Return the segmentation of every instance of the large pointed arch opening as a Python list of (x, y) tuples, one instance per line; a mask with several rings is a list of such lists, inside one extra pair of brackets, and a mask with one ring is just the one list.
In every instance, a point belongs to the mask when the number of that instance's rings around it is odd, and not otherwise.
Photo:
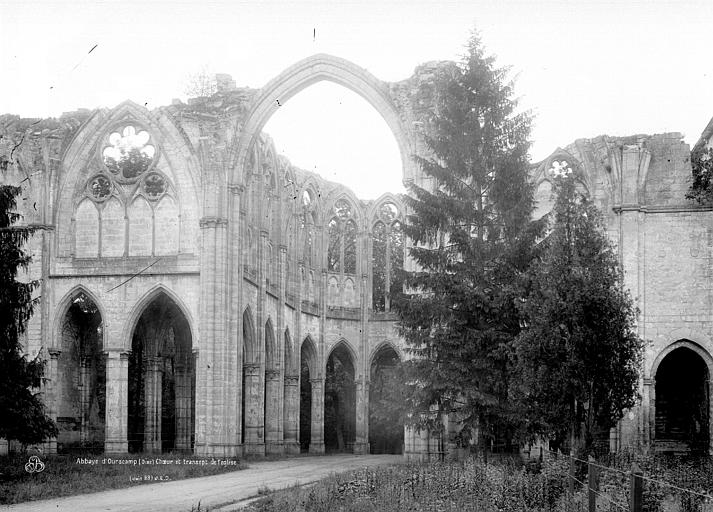
[(173, 451), (192, 451), (195, 440), (195, 365), (193, 351), (192, 331), (187, 317), (183, 310), (165, 291), (158, 290), (143, 308), (132, 333), (128, 373), (128, 443), (130, 452), (142, 452), (157, 453)]
[(251, 149), (271, 116), (292, 97), (316, 83), (326, 81), (345, 87), (362, 97), (381, 115), (395, 138), (401, 161), (402, 181), (415, 175), (415, 163), (412, 157), (415, 151), (411, 136), (390, 96), (387, 85), (379, 80), (366, 70), (344, 59), (324, 54), (317, 54), (301, 61), (288, 68), (264, 86), (255, 100), (238, 139), (233, 162), (231, 182), (238, 184), (249, 182), (246, 175)]
[(335, 346), (327, 359), (325, 377), (324, 420), (324, 436), (325, 450), (329, 452), (353, 452), (356, 439), (356, 386), (355, 382), (356, 358), (353, 352), (343, 340)]
[(299, 443), (301, 452), (309, 452), (311, 447), (314, 448), (312, 440), (313, 434), (313, 424), (318, 418), (315, 408), (319, 406), (319, 400), (313, 396), (316, 390), (313, 389), (313, 382), (318, 379), (317, 370), (318, 358), (315, 344), (309, 336), (304, 339), (301, 345), (300, 352), (300, 375), (299, 379), (300, 383), (299, 430)]
[(397, 367), (401, 359), (399, 355), (392, 345), (386, 343), (377, 349), (372, 358), (370, 366), (369, 405), (369, 446), (372, 454), (403, 454), (404, 434), (404, 424), (399, 415), (398, 408), (392, 407), (393, 401), (397, 399), (399, 386), (397, 371)]
[(94, 299), (82, 289), (78, 289), (70, 296), (64, 313), (61, 318), (58, 331), (57, 358), (57, 382), (55, 386), (55, 403), (58, 431), (57, 448), (60, 453), (76, 451), (89, 452), (100, 452), (104, 449), (106, 402), (106, 364), (104, 354), (104, 325), (102, 315), (98, 306)]
[(654, 420), (654, 445), (657, 452), (664, 453), (683, 453), (697, 455), (707, 455), (711, 454), (713, 425), (711, 423), (711, 372), (713, 361), (709, 353), (698, 345), (687, 340), (680, 340), (670, 346), (658, 357), (652, 370), (652, 374), (655, 380)]

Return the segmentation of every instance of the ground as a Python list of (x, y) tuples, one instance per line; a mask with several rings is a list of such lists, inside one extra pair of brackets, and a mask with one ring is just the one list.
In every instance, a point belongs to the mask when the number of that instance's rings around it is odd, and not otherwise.
[(297, 458), (278, 461), (251, 463), (248, 469), (223, 475), (138, 486), (130, 489), (122, 489), (49, 500), (28, 502), (1, 509), (16, 512), (93, 512), (98, 510), (114, 512), (153, 511), (168, 511), (172, 512), (189, 511), (200, 503), (201, 510), (212, 509), (226, 511), (238, 508), (238, 504), (267, 490), (274, 490), (315, 481), (334, 473), (370, 466), (401, 463), (405, 460), (399, 455), (372, 455), (366, 456), (343, 455)]

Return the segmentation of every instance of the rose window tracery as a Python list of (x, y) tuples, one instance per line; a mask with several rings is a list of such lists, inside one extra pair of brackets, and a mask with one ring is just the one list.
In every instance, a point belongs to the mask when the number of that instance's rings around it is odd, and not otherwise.
[(166, 181), (161, 175), (157, 174), (151, 174), (142, 182), (143, 190), (148, 197), (152, 199), (157, 199), (163, 195), (166, 191), (167, 187)]
[(103, 161), (108, 170), (115, 176), (124, 180), (133, 180), (137, 178), (149, 169), (153, 163), (156, 153), (156, 148), (150, 143), (151, 135), (145, 130), (138, 130), (132, 125), (127, 125), (122, 130), (111, 133), (109, 137), (109, 145), (104, 148), (102, 152)]
[(112, 189), (112, 185), (110, 181), (107, 177), (101, 175), (92, 179), (89, 183), (88, 190), (92, 197), (97, 200), (102, 200), (108, 197), (111, 193)]

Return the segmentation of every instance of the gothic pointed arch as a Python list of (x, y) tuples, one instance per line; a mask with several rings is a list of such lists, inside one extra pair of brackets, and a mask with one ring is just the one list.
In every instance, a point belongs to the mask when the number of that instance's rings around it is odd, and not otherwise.
[(386, 205), (394, 205), (396, 211), (390, 216), (395, 220), (401, 220), (405, 211), (405, 207), (402, 200), (398, 195), (391, 193), (385, 193), (371, 203), (366, 212), (366, 219), (368, 219), (369, 227), (370, 229), (383, 215), (385, 206), (391, 211), (391, 207)]
[(343, 350), (349, 357), (352, 365), (357, 369), (360, 359), (358, 353), (349, 341), (345, 338), (340, 338), (330, 349), (328, 354), (327, 359), (337, 352)]
[[(77, 206), (84, 196), (93, 201), (100, 215), (105, 206), (117, 206), (111, 198), (116, 198), (121, 205), (121, 211), (108, 210), (109, 219), (104, 223), (105, 227), (115, 226), (108, 239), (99, 241), (108, 249), (91, 257), (120, 257), (125, 255), (121, 239), (124, 208), (129, 208), (137, 195), (145, 194), (148, 199), (164, 203), (175, 202), (176, 211), (164, 208), (162, 214), (171, 213), (177, 227), (180, 219), (180, 246), (174, 252), (195, 253), (198, 216), (198, 191), (200, 187), (200, 164), (193, 146), (175, 121), (164, 110), (152, 116), (147, 109), (127, 100), (113, 109), (100, 109), (84, 123), (63, 153), (62, 166), (66, 171), (61, 174), (55, 197), (54, 223), (60, 236), (55, 239), (59, 256), (70, 256), (76, 248), (72, 242), (75, 229), (88, 229), (86, 225), (76, 222)], [(136, 158), (122, 158), (134, 151)], [(165, 254), (165, 246), (158, 251)], [(163, 201), (165, 195), (171, 199)]]
[(316, 347), (311, 335), (307, 335), (304, 339), (301, 345), (300, 350), (301, 357), (306, 361), (311, 378), (315, 378), (321, 374), (318, 370), (319, 367), (318, 354)]
[(255, 325), (253, 319), (253, 315), (249, 304), (244, 310), (243, 314), (242, 329), (242, 341), (244, 358), (243, 361), (243, 365), (259, 363), (259, 348), (257, 345)]
[(162, 294), (168, 297), (178, 308), (186, 320), (192, 342), (193, 349), (197, 350), (199, 345), (194, 320), (195, 315), (179, 295), (166, 285), (162, 284), (157, 284), (144, 293), (135, 303), (125, 321), (122, 333), (123, 347), (126, 350), (130, 350), (131, 344), (131, 339), (136, 328), (137, 323), (149, 304)]
[(264, 335), (265, 339), (264, 343), (265, 351), (265, 366), (266, 370), (275, 370), (279, 363), (277, 351), (277, 345), (273, 325), (271, 319), (268, 319), (265, 325)]
[(87, 296), (93, 303), (96, 307), (104, 323), (104, 332), (102, 336), (102, 346), (106, 349), (106, 334), (107, 326), (106, 322), (107, 318), (104, 307), (97, 295), (84, 285), (80, 284), (71, 288), (60, 300), (54, 310), (55, 312), (52, 324), (52, 335), (50, 348), (58, 348), (59, 336), (63, 321), (66, 314), (73, 302), (78, 296), (83, 295)]
[(344, 59), (324, 54), (317, 54), (298, 62), (281, 73), (262, 88), (253, 102), (245, 123), (235, 146), (235, 152), (231, 167), (233, 171), (230, 181), (235, 184), (246, 181), (242, 175), (253, 140), (260, 134), (266, 122), (279, 107), (297, 93), (315, 83), (326, 80), (343, 86), (357, 93), (370, 103), (383, 118), (395, 136), (402, 161), (404, 179), (414, 175), (415, 163), (411, 157), (416, 152), (409, 133), (403, 122), (398, 109), (392, 99), (387, 86), (364, 69)]

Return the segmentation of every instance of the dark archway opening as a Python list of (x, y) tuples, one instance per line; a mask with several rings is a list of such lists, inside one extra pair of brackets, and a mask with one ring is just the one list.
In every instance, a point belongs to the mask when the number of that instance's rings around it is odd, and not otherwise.
[(145, 309), (136, 326), (132, 340), (132, 351), (129, 359), (128, 428), (129, 452), (150, 452), (191, 451), (194, 445), (195, 415), (195, 369), (190, 328), (185, 317), (176, 304), (166, 294), (159, 294)]
[(324, 418), (324, 431), (325, 451), (330, 452), (353, 452), (356, 435), (356, 413), (355, 370), (351, 355), (344, 345), (339, 345), (329, 356), (326, 368)]
[(372, 361), (370, 371), (369, 404), (369, 435), (370, 453), (375, 454), (403, 454), (404, 432), (404, 426), (399, 414), (398, 409), (392, 406), (398, 386), (396, 371), (397, 366), (400, 361), (399, 356), (391, 346), (385, 346), (378, 350)]
[(100, 452), (104, 450), (105, 422), (106, 366), (102, 343), (103, 337), (103, 324), (101, 316), (95, 303), (84, 293), (79, 293), (71, 302), (63, 321), (61, 329), (61, 345), (57, 372), (58, 382), (56, 388), (58, 437), (57, 446), (59, 452), (81, 451)]
[(299, 440), (301, 452), (308, 452), (311, 438), (312, 387), (311, 383), (310, 360), (311, 355), (306, 341), (302, 346), (300, 357), (300, 399), (299, 422)]
[(674, 350), (662, 360), (656, 373), (655, 392), (656, 399), (655, 418), (655, 438), (658, 451), (689, 452), (693, 454), (707, 454), (709, 445), (709, 413), (710, 407), (708, 367), (703, 359), (694, 351), (684, 346)]

